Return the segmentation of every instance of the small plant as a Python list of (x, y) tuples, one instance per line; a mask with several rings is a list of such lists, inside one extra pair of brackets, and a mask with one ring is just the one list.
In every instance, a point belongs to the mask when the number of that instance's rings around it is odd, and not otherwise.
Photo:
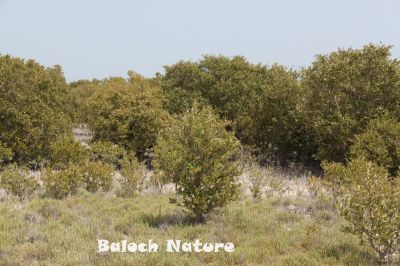
[(318, 177), (314, 176), (312, 176), (307, 179), (308, 190), (311, 196), (315, 199), (323, 192), (328, 185), (326, 179), (322, 179)]
[(90, 192), (95, 192), (100, 189), (104, 191), (109, 191), (111, 187), (112, 183), (112, 176), (114, 172), (113, 165), (107, 164), (100, 162), (87, 162), (83, 167), (83, 174), (85, 189)]
[(74, 195), (78, 190), (84, 183), (84, 170), (81, 165), (71, 165), (67, 168), (62, 170), (55, 171), (50, 169), (45, 169), (43, 173), (44, 174), (43, 183), (45, 191), (45, 195), (51, 197), (55, 198), (60, 199), (64, 198), (70, 195)]
[(29, 175), (28, 170), (24, 168), (18, 168), (17, 164), (13, 164), (6, 167), (0, 174), (0, 186), (8, 193), (18, 196), (21, 200), (28, 197), (34, 193), (38, 189), (39, 185), (35, 178)]
[(390, 180), (388, 173), (384, 168), (364, 159), (361, 158), (353, 160), (347, 167), (337, 163), (324, 163), (325, 177), (330, 181), (340, 213), (351, 225), (346, 229), (354, 234), (360, 235), (361, 241), (366, 240), (369, 245), (378, 253), (380, 261), (389, 263), (393, 255), (400, 250), (400, 179), (394, 180)]
[(250, 182), (251, 182), (250, 186), (250, 190), (252, 194), (253, 198), (258, 200), (261, 199), (262, 195), (262, 190), (265, 185), (265, 177), (262, 172), (258, 167), (252, 167), (250, 174)]
[(170, 127), (163, 131), (159, 136), (155, 150), (155, 166), (158, 171), (162, 171), (169, 180), (175, 183), (178, 194), (182, 196), (181, 200), (171, 199), (172, 202), (187, 209), (193, 214), (198, 222), (203, 222), (206, 214), (215, 208), (225, 206), (231, 201), (237, 198), (239, 190), (239, 186), (237, 182), (237, 177), (240, 173), (239, 165), (236, 160), (239, 156), (240, 152), (239, 143), (232, 133), (226, 131), (224, 125), (209, 107), (205, 107), (201, 109), (195, 106), (184, 115), (182, 119), (174, 121)]
[(286, 185), (285, 184), (285, 183), (281, 177), (276, 177), (272, 176), (268, 178), (267, 182), (267, 186), (268, 186), (270, 190), (270, 194), (272, 194), (274, 192), (278, 193), (281, 197), (288, 189)]
[(145, 167), (143, 164), (139, 163), (135, 156), (132, 154), (129, 156), (125, 156), (121, 162), (121, 172), (120, 170), (121, 176), (119, 182), (121, 186), (120, 190), (118, 191), (118, 195), (125, 197), (131, 197), (135, 195), (139, 191), (140, 193), (145, 177)]

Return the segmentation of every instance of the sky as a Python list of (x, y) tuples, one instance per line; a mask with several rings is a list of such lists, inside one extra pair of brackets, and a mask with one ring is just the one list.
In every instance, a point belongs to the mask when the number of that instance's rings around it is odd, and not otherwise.
[(100, 79), (112, 76), (126, 76), (127, 70), (133, 70), (147, 77), (153, 77), (157, 71), (162, 73), (164, 65), (170, 65), (182, 60), (197, 60), (207, 54), (231, 56), (240, 55), (244, 56), (252, 63), (272, 64), (277, 63), (295, 68), (310, 65), (316, 54), (326, 54), (339, 48), (359, 48), (368, 43), (380, 43), (395, 46), (391, 49), (393, 57), (400, 59), (400, 0), (302, 0), (274, 0), (167, 0), (107, 0), (0, 0), (0, 53), (35, 60), (46, 66), (61, 65), (68, 81), (96, 78)]

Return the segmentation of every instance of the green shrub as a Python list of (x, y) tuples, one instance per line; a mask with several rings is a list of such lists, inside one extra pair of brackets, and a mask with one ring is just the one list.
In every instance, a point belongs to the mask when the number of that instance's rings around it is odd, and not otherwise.
[(4, 170), (0, 172), (0, 187), (3, 188), (6, 192), (17, 196), (21, 199), (28, 197), (34, 193), (38, 189), (39, 185), (35, 178), (29, 175), (28, 169), (21, 167), (20, 168), (15, 164), (7, 166)]
[(55, 171), (49, 168), (45, 169), (43, 172), (43, 184), (46, 196), (55, 198), (60, 199), (67, 197), (67, 196), (76, 194), (79, 188), (83, 186), (85, 181), (84, 176), (84, 170), (82, 165), (70, 165), (66, 169)]
[(58, 170), (67, 169), (70, 165), (77, 164), (81, 164), (89, 158), (89, 154), (87, 149), (74, 139), (74, 137), (70, 134), (66, 135), (59, 136), (54, 142), (51, 143), (50, 150), (50, 165)]
[(400, 61), (391, 57), (391, 46), (369, 44), (360, 49), (341, 49), (326, 55), (317, 55), (312, 65), (302, 72), (302, 85), (306, 93), (306, 99), (305, 110), (309, 128), (315, 129), (316, 139), (318, 150), (316, 155), (317, 159), (340, 162), (345, 162), (349, 154), (349, 148), (355, 135), (360, 134), (364, 131), (369, 121), (381, 115), (386, 111), (392, 114), (396, 117), (400, 117)]
[(266, 184), (266, 178), (259, 166), (255, 165), (251, 165), (250, 178), (249, 176), (250, 184), (250, 190), (254, 199), (259, 201), (262, 197), (263, 191), (262, 191)]
[(143, 156), (148, 148), (151, 148), (155, 144), (157, 134), (166, 124), (169, 118), (168, 112), (163, 109), (163, 96), (160, 90), (151, 83), (144, 79), (141, 81), (136, 80), (131, 83), (124, 79), (120, 78), (114, 78), (102, 82), (99, 89), (89, 98), (90, 117), (89, 122), (90, 127), (94, 132), (94, 140), (103, 140), (110, 141), (122, 147), (127, 150), (136, 152), (138, 156)]
[(174, 114), (181, 114), (190, 109), (194, 102), (211, 105), (220, 116), (233, 122), (228, 128), (235, 131), (236, 135), (244, 144), (252, 146), (256, 152), (273, 160), (280, 160), (284, 165), (292, 161), (310, 163), (315, 161), (313, 157), (316, 151), (313, 128), (306, 128), (305, 116), (301, 105), (305, 94), (299, 85), (298, 72), (276, 64), (269, 67), (259, 64), (251, 64), (244, 57), (204, 56), (199, 62), (185, 62), (181, 61), (171, 66), (165, 66), (165, 74), (161, 78), (161, 83), (164, 93), (168, 99), (167, 109)]
[(391, 182), (387, 172), (384, 168), (377, 165), (364, 159), (355, 159), (346, 167), (337, 163), (324, 164), (325, 176), (331, 184), (340, 214), (351, 224), (347, 229), (351, 232), (360, 236), (361, 240), (366, 240), (369, 245), (378, 253), (380, 260), (389, 262), (393, 255), (400, 250), (400, 179)]
[(99, 162), (92, 162), (88, 161), (83, 167), (83, 171), (84, 185), (86, 190), (91, 192), (95, 192), (100, 189), (103, 191), (108, 191), (111, 189), (112, 181), (112, 177), (114, 173), (114, 169), (112, 165)]
[(165, 75), (162, 76), (161, 83), (164, 94), (168, 100), (166, 104), (166, 107), (171, 114), (180, 114), (185, 112), (193, 106), (194, 102), (201, 103), (206, 103), (207, 101), (202, 95), (202, 91), (205, 87), (206, 82), (209, 78), (207, 74), (200, 68), (198, 63), (181, 61), (171, 66), (165, 66)]
[(78, 124), (87, 123), (90, 112), (89, 105), (89, 99), (99, 88), (100, 81), (95, 79), (90, 81), (88, 80), (80, 80), (69, 83), (69, 87), (72, 98), (72, 103), (74, 112), (73, 113), (74, 122)]
[(117, 168), (120, 168), (121, 161), (122, 159), (126, 154), (125, 150), (122, 148), (116, 145), (111, 142), (105, 141), (97, 141), (99, 142), (94, 142), (90, 147), (91, 155), (91, 159), (94, 161), (100, 161), (105, 163), (110, 164)]
[(120, 172), (121, 176), (119, 182), (121, 186), (118, 192), (118, 196), (129, 197), (133, 197), (136, 193), (141, 191), (142, 187), (145, 177), (146, 168), (144, 164), (139, 162), (133, 154), (127, 155), (122, 159), (121, 164), (121, 168)]
[(372, 120), (368, 125), (367, 130), (363, 133), (355, 136), (354, 144), (352, 145), (350, 150), (351, 158), (363, 157), (369, 161), (373, 161), (380, 166), (385, 167), (392, 176), (396, 176), (400, 165), (400, 123), (389, 115), (387, 114), (380, 118)]
[(58, 65), (51, 68), (46, 68), (32, 60), (24, 60), (6, 55), (0, 57), (0, 140), (3, 145), (12, 151), (12, 160), (19, 163), (38, 163), (45, 159), (47, 159), (51, 142), (59, 135), (70, 131), (72, 126), (71, 121), (71, 99), (68, 92), (67, 85), (63, 76), (61, 68)]
[(200, 109), (195, 106), (180, 120), (176, 120), (172, 125), (160, 134), (155, 149), (155, 166), (157, 170), (161, 172), (171, 181), (175, 183), (178, 194), (182, 195), (182, 201), (172, 200), (178, 204), (186, 208), (196, 216), (197, 221), (203, 221), (205, 215), (215, 208), (227, 205), (232, 200), (236, 198), (238, 194), (238, 186), (236, 178), (240, 173), (238, 164), (234, 159), (240, 155), (239, 143), (233, 135), (225, 130), (224, 125), (212, 111), (210, 108), (206, 108)]
[(13, 153), (12, 155), (12, 150), (4, 145), (0, 142), (0, 168), (3, 163), (12, 159)]
[(306, 119), (303, 111), (301, 107), (304, 96), (304, 92), (299, 85), (297, 72), (279, 65), (274, 65), (263, 70), (264, 81), (259, 81), (258, 88), (252, 91), (252, 97), (249, 101), (248, 106), (237, 120), (237, 131), (243, 144), (251, 145), (261, 155), (272, 161), (279, 161), (282, 166), (286, 166), (291, 162), (300, 162), (304, 164), (309, 165), (316, 161), (313, 157), (316, 152), (316, 148), (314, 137), (314, 129), (306, 127)]

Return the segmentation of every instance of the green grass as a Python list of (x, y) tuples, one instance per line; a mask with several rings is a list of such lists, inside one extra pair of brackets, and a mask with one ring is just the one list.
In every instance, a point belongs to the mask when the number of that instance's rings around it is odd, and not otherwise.
[[(8, 199), (0, 203), (0, 265), (202, 265), (206, 264), (219, 265), (374, 265), (375, 255), (369, 248), (360, 246), (357, 237), (341, 231), (342, 222), (323, 200), (315, 201), (308, 199), (270, 198), (258, 201), (246, 199), (236, 202), (212, 214), (206, 224), (191, 224), (181, 210), (168, 202), (168, 196), (150, 195), (127, 199), (114, 197), (101, 193), (92, 194), (81, 191), (79, 195), (62, 200), (44, 199), (34, 199), (24, 202), (13, 199)], [(168, 239), (188, 240), (201, 239), (205, 242), (233, 242), (235, 246), (235, 253), (166, 253), (164, 242)], [(111, 241), (119, 241), (125, 239), (137, 242), (152, 239), (160, 244), (159, 253), (97, 253), (97, 239), (107, 239)]]

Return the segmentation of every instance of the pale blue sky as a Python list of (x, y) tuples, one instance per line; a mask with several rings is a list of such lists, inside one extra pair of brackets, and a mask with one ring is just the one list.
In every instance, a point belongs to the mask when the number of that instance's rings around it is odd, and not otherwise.
[(152, 76), (158, 71), (162, 71), (162, 66), (172, 64), (180, 60), (196, 60), (205, 54), (242, 55), (255, 63), (271, 64), (275, 62), (291, 67), (308, 66), (316, 53), (326, 53), (341, 47), (349, 47), (358, 48), (370, 42), (395, 45), (392, 51), (394, 57), (400, 58), (400, 0), (337, 0), (333, 1), (313, 0), (293, 1), (231, 0), (203, 0), (199, 1), (179, 0), (149, 0), (135, 1), (113, 0), (0, 0), (0, 53), (26, 58), (32, 58), (47, 66), (58, 64), (62, 66), (67, 80), (102, 78), (109, 76), (126, 76), (127, 70), (131, 69), (146, 76)]

